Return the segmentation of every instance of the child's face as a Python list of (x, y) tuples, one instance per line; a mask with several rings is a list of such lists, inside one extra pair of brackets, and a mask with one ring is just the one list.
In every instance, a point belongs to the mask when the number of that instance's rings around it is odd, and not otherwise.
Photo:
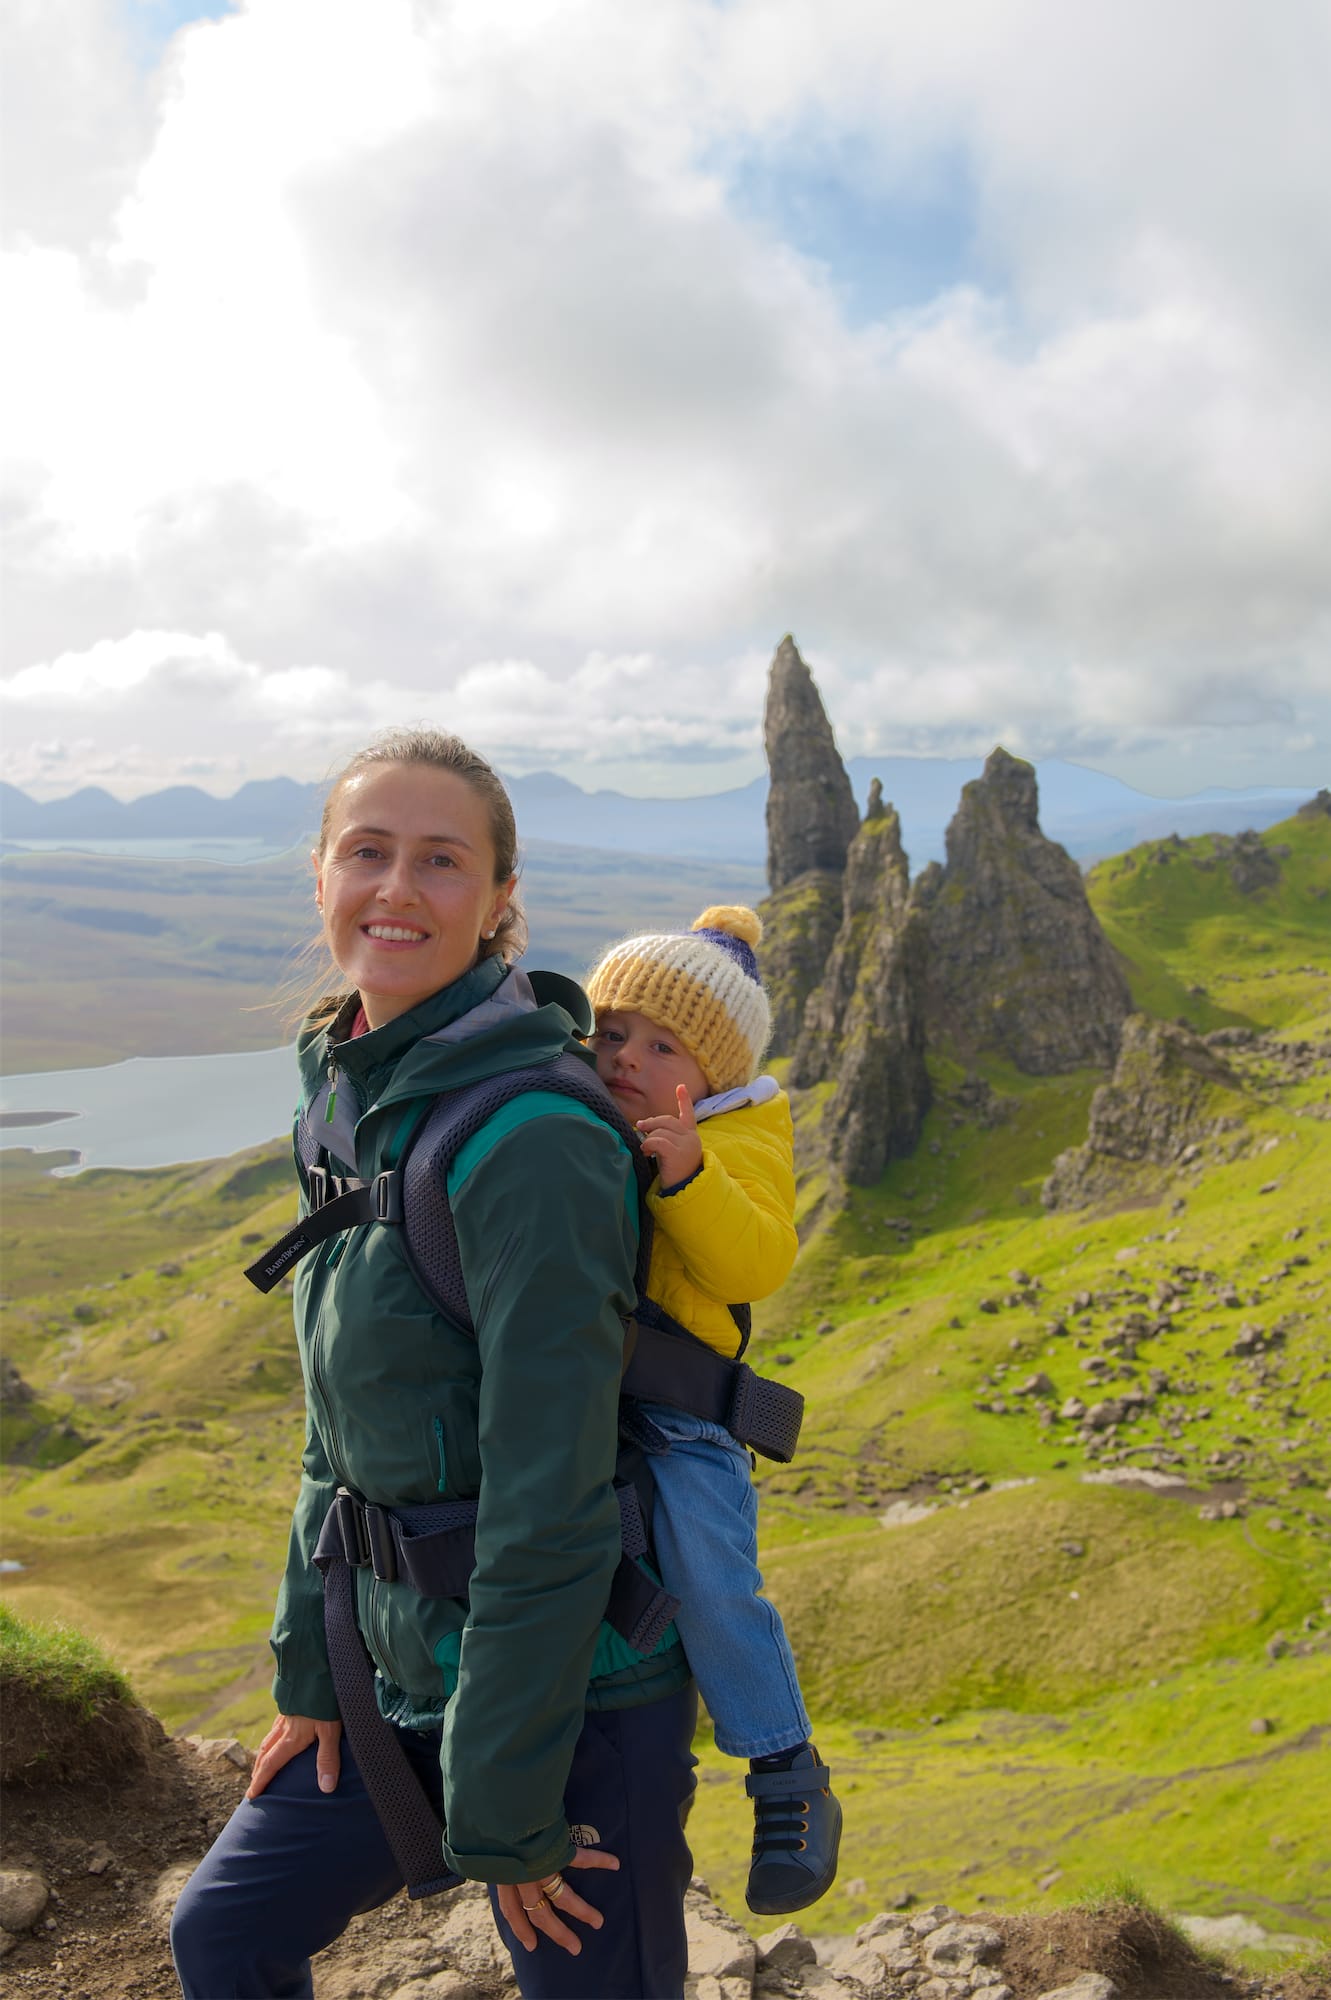
[(683, 1083), (693, 1103), (709, 1094), (706, 1080), (697, 1062), (668, 1029), (637, 1012), (606, 1012), (599, 1015), (593, 1041), (597, 1071), (631, 1123), (650, 1116), (678, 1116), (677, 1086)]

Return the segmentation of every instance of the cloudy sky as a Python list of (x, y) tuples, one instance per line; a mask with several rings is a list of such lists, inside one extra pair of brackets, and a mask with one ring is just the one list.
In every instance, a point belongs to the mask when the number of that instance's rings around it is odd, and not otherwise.
[(1312, 0), (632, 0), (46, 0), (11, 0), (6, 38), (3, 399), (7, 572), (2, 772), (42, 797), (98, 781), (124, 796), (184, 779), (218, 792), (279, 771), (310, 778), (384, 722), (428, 717), (459, 729), (503, 764), (651, 793), (718, 789), (757, 773), (765, 662), (788, 628), (815, 669), (845, 753), (1063, 755), (1165, 794), (1222, 784), (1331, 782), (1331, 9)]

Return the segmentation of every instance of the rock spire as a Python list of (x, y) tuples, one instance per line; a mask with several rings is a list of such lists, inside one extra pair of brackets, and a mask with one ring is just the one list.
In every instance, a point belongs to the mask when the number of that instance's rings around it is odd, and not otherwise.
[(910, 1153), (916, 1145), (931, 1096), (925, 1060), (924, 994), (927, 939), (924, 920), (909, 900), (909, 862), (902, 847), (898, 814), (883, 803), (880, 782), (873, 780), (865, 819), (850, 847), (844, 876), (842, 916), (823, 981), (807, 1002), (790, 1074), (791, 1083), (802, 1087), (832, 1078), (836, 1086), (823, 1120), (829, 1155), (850, 1181), (868, 1185), (878, 1178), (889, 1158)]
[(774, 894), (812, 869), (840, 874), (860, 822), (849, 779), (836, 747), (832, 730), (811, 673), (788, 633), (780, 642), (771, 664), (764, 716), (764, 742), (770, 773), (767, 815), (769, 885)]
[(764, 739), (770, 774), (767, 817), (770, 896), (760, 909), (765, 923), (761, 965), (773, 1011), (772, 1053), (788, 1055), (796, 1043), (807, 997), (822, 977), (841, 919), (842, 877), (847, 851), (859, 824), (852, 790), (815, 683), (789, 634), (779, 644), (771, 664), (764, 716)]
[(963, 1054), (989, 1049), (1030, 1074), (1050, 1074), (1085, 1065), (1110, 1065), (1117, 1055), (1121, 1024), (1132, 1005), (1126, 978), (1090, 906), (1080, 871), (1065, 850), (1040, 832), (1035, 769), (999, 747), (988, 758), (982, 777), (966, 785), (946, 836), (947, 867), (930, 866), (916, 885), (915, 906), (927, 914), (929, 930), (928, 1013), (931, 1038), (948, 1037)]

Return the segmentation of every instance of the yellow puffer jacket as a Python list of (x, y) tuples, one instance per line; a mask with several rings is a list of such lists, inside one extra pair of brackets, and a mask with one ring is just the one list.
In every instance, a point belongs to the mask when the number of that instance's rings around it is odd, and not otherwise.
[(698, 1127), (703, 1149), (702, 1171), (675, 1194), (664, 1195), (654, 1186), (647, 1196), (655, 1227), (648, 1288), (650, 1296), (683, 1326), (727, 1357), (735, 1354), (741, 1337), (727, 1306), (765, 1297), (778, 1289), (790, 1272), (798, 1247), (794, 1218), (793, 1132), (788, 1097), (781, 1093), (701, 1120)]

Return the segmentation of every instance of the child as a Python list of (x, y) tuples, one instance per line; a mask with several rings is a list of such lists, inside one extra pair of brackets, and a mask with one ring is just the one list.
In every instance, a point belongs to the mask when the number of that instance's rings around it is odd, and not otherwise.
[[(586, 983), (596, 1017), (594, 1044), (598, 1072), (658, 1165), (658, 1179), (647, 1197), (654, 1224), (648, 1296), (691, 1333), (729, 1358), (742, 1342), (729, 1305), (768, 1295), (784, 1281), (795, 1258), (793, 1139), (788, 1100), (773, 1078), (756, 1075), (770, 1033), (770, 1012), (752, 948), (761, 937), (761, 920), (747, 907), (712, 907), (686, 933), (636, 936), (609, 950)], [(813, 1745), (791, 1652), (778, 1612), (762, 1595), (756, 1559), (757, 1506), (747, 1453), (724, 1428), (664, 1404), (641, 1406), (656, 1431), (654, 1540), (663, 1582), (682, 1603), (677, 1623), (723, 1753), (748, 1758), (756, 1825), (746, 1901), (756, 1914), (780, 1914), (803, 1908), (823, 1895), (835, 1877), (842, 1814)]]

